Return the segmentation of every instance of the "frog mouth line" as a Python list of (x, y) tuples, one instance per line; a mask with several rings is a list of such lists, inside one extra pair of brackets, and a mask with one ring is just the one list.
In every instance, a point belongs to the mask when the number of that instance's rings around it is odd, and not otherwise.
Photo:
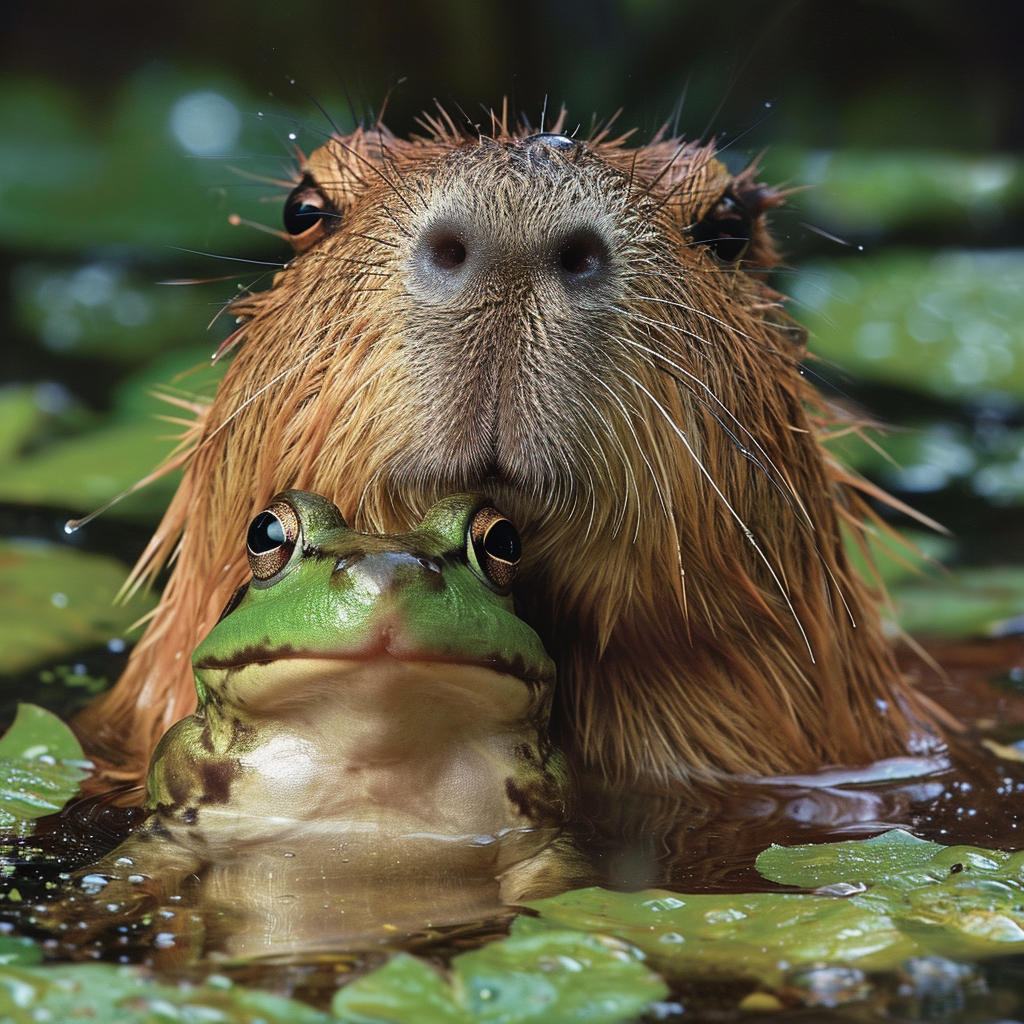
[(271, 648), (255, 645), (241, 649), (229, 658), (222, 659), (209, 656), (194, 665), (195, 671), (214, 670), (236, 671), (251, 667), (268, 665), (286, 660), (329, 661), (365, 664), (378, 659), (391, 660), (398, 663), (450, 665), (464, 667), (477, 667), (513, 677), (533, 689), (553, 681), (553, 672), (547, 673), (528, 667), (520, 656), (510, 659), (497, 655), (475, 658), (453, 655), (442, 655), (423, 652), (409, 653), (405, 651), (395, 652), (387, 638), (380, 638), (374, 645), (342, 653), (317, 652), (293, 648), (287, 645)]

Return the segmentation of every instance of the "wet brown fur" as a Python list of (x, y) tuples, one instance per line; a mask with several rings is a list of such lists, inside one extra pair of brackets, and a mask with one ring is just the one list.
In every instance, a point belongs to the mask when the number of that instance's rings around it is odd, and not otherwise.
[[(822, 449), (818, 434), (837, 420), (800, 373), (805, 339), (763, 277), (777, 260), (765, 216), (782, 199), (747, 172), (731, 176), (711, 147), (662, 137), (639, 149), (600, 133), (571, 155), (525, 142), (528, 133), (495, 120), (490, 137), (467, 138), (444, 116), (428, 120), (429, 138), (402, 140), (378, 126), (327, 142), (301, 168), (333, 203), (333, 213), (265, 292), (243, 296), (232, 309), (243, 321), (224, 383), (190, 434), (195, 447), (186, 477), (136, 572), (147, 578), (175, 552), (178, 560), (159, 609), (120, 683), (79, 721), (94, 750), (111, 761), (110, 776), (137, 777), (161, 733), (195, 708), (189, 654), (248, 572), (242, 543), (247, 523), (276, 491), (294, 487), (323, 492), (359, 530), (405, 530), (444, 493), (485, 490), (521, 527), (526, 557), (516, 589), (522, 612), (541, 634), (560, 667), (554, 734), (579, 764), (615, 781), (693, 782), (734, 773), (802, 772), (827, 763), (859, 763), (905, 752), (923, 714), (900, 678), (869, 592), (844, 555), (841, 523), (858, 534), (871, 526), (860, 485)], [(424, 233), (447, 215), (466, 216), (502, 240), (489, 278), (463, 302), (437, 301), (413, 266)], [(595, 223), (608, 243), (608, 273), (600, 285), (573, 295), (536, 263), (537, 239)], [(689, 233), (729, 187), (755, 220), (750, 246), (740, 263), (724, 263)]]

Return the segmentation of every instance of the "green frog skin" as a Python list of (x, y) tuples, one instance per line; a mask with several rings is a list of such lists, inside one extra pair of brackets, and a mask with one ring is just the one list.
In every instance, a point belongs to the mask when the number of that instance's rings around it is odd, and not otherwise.
[(519, 559), (519, 540), (513, 525), (486, 501), (471, 495), (450, 496), (433, 506), (414, 531), (401, 536), (368, 536), (348, 528), (336, 506), (318, 495), (293, 490), (279, 494), (249, 527), (248, 553), (253, 579), (239, 590), (193, 656), (199, 708), (167, 731), (152, 759), (146, 788), (152, 817), (102, 862), (77, 874), (78, 892), (63, 905), (64, 932), (95, 933), (90, 908), (104, 907), (102, 928), (163, 908), (162, 942), (171, 946), (201, 918), (206, 953), (232, 958), (358, 948), (449, 925), (500, 916), (506, 905), (563, 890), (583, 881), (578, 857), (562, 832), (570, 790), (563, 759), (546, 741), (555, 670), (536, 633), (515, 615), (509, 590)]

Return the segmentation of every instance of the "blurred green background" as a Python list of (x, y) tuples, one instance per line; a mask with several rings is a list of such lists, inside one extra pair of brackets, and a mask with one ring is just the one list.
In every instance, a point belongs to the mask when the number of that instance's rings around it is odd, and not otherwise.
[[(272, 236), (227, 223), (230, 214), (278, 227), (283, 192), (250, 176), (286, 177), (295, 145), (308, 152), (334, 124), (345, 130), (387, 105), (387, 122), (397, 132), (415, 131), (417, 113), (437, 101), (472, 114), (505, 98), (533, 122), (565, 103), (573, 126), (614, 114), (643, 141), (667, 120), (691, 137), (718, 137), (736, 168), (762, 153), (765, 180), (803, 187), (773, 221), (788, 262), (775, 279), (814, 334), (812, 372), (829, 398), (857, 404), (895, 429), (870, 443), (836, 442), (861, 471), (954, 531), (951, 539), (921, 541), (953, 571), (914, 577), (900, 561), (884, 560), (903, 625), (928, 632), (968, 633), (1021, 628), (1024, 586), (1024, 66), (1020, 60), (1014, 3), (935, 0), (702, 4), (681, 0), (327, 3), (210, 2), (19, 5), (6, 13), (0, 48), (0, 521), (0, 662), (7, 698), (66, 705), (88, 699), (124, 662), (127, 626), (150, 606), (144, 599), (116, 608), (110, 601), (174, 487), (171, 477), (126, 500), (71, 538), (61, 530), (66, 518), (90, 511), (148, 472), (173, 446), (175, 410), (151, 393), (160, 384), (179, 395), (211, 393), (218, 375), (203, 364), (228, 331), (217, 311), (241, 287), (262, 287), (290, 250)], [(215, 278), (193, 286), (165, 282)]]

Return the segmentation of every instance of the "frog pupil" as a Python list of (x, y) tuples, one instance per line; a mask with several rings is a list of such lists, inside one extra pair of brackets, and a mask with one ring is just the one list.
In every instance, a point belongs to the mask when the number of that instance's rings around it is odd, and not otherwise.
[(483, 539), (483, 547), (486, 553), (495, 559), (514, 564), (520, 560), (521, 554), (521, 545), (518, 533), (512, 523), (506, 519), (497, 519), (487, 530)]
[(284, 527), (280, 519), (270, 511), (263, 511), (251, 522), (247, 536), (247, 546), (250, 552), (256, 555), (265, 554), (282, 545), (286, 539)]

